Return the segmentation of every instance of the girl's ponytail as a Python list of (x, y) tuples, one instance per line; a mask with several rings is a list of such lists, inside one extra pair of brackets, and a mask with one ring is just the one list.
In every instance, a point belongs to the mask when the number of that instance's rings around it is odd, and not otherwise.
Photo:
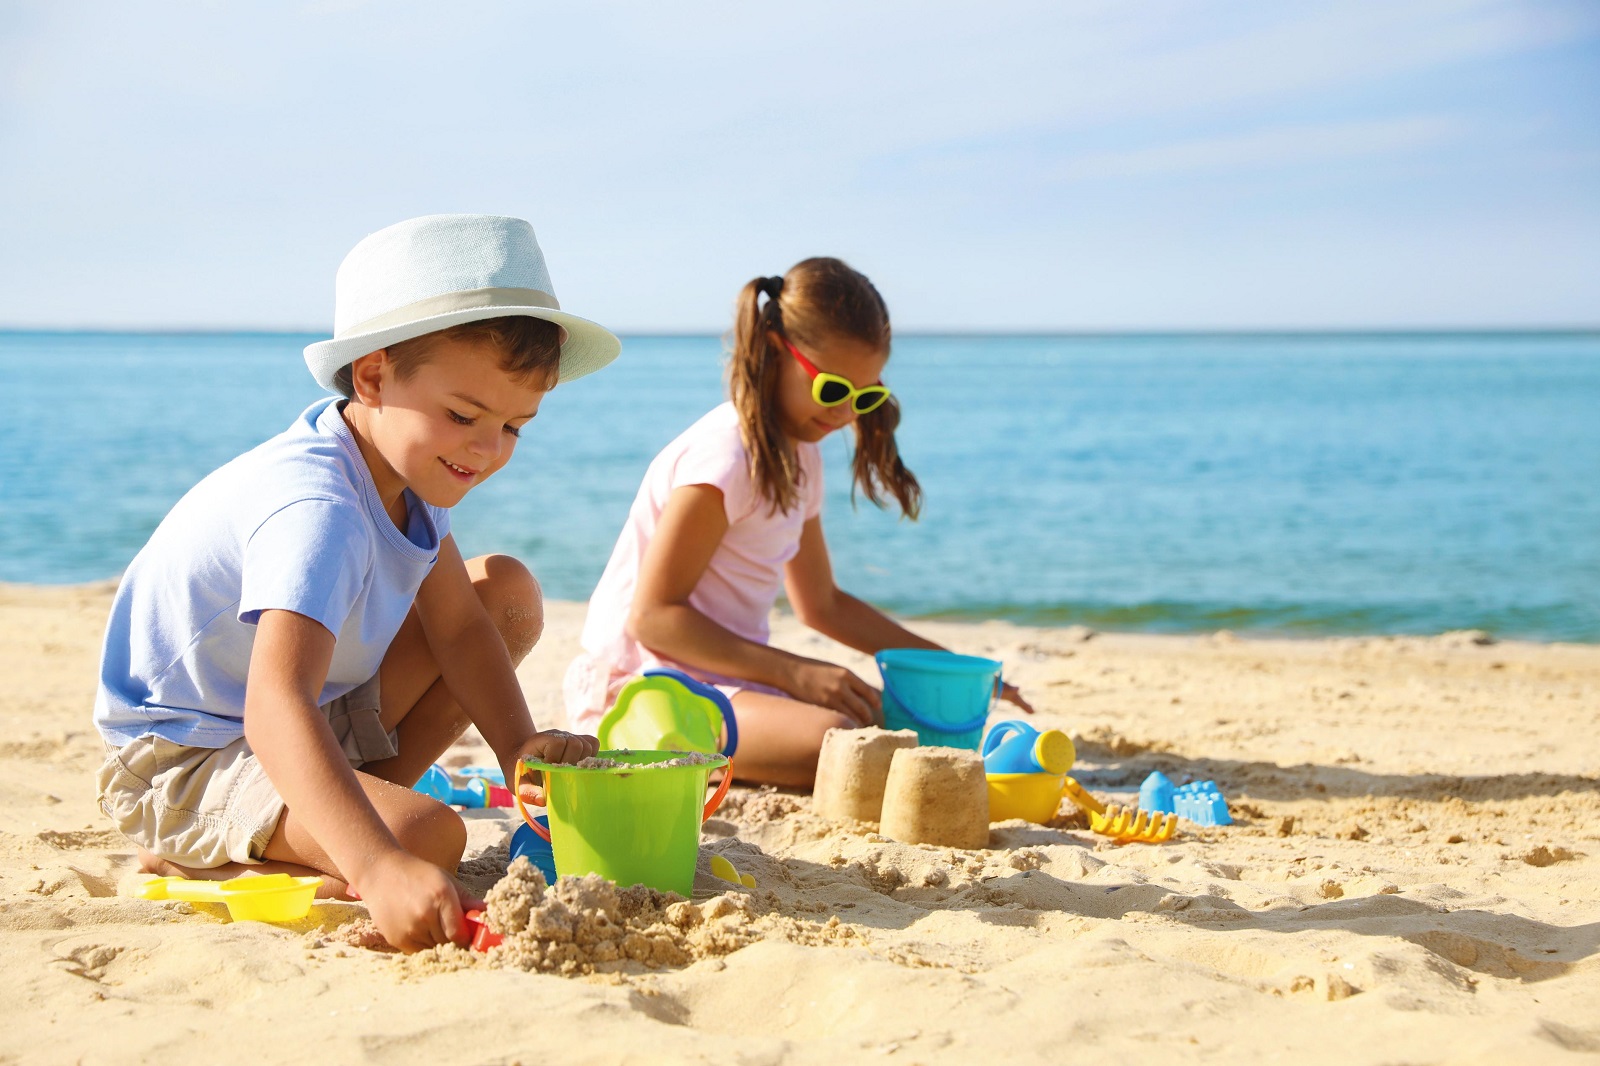
[(781, 430), (777, 413), (778, 353), (770, 338), (771, 332), (783, 333), (782, 310), (779, 302), (784, 278), (755, 277), (741, 289), (736, 306), (734, 334), (728, 373), (730, 397), (739, 415), (741, 434), (750, 457), (752, 477), (760, 494), (770, 501), (775, 511), (787, 511), (798, 504), (798, 487), (802, 475), (798, 459)]

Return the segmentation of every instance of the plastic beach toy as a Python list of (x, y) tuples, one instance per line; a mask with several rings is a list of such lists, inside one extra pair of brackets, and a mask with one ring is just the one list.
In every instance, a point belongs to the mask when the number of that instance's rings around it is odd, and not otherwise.
[(993, 660), (928, 649), (884, 649), (875, 658), (883, 683), (883, 709), (886, 729), (915, 729), (923, 745), (977, 749), (992, 701), (1000, 692), (1002, 664)]
[(423, 793), (448, 804), (469, 808), (509, 807), (513, 805), (510, 792), (502, 786), (493, 784), (480, 777), (469, 778), (465, 786), (457, 787), (447, 771), (435, 764), (428, 769), (413, 787), (415, 791)]
[(602, 748), (734, 754), (738, 743), (737, 724), (731, 702), (723, 692), (678, 670), (663, 668), (648, 670), (625, 685), (595, 731)]
[(710, 861), (710, 873), (719, 879), (753, 889), (757, 887), (757, 883), (752, 875), (740, 873), (724, 855), (714, 855)]
[(464, 919), (472, 949), (481, 952), (503, 943), (503, 936), (490, 930), (483, 911), (475, 909), (465, 912)]
[(1197, 824), (1211, 826), (1233, 824), (1225, 800), (1213, 781), (1193, 782), (1176, 788), (1161, 771), (1153, 771), (1141, 785), (1139, 805), (1142, 809), (1172, 813)]
[[(509, 857), (512, 861), (519, 857), (526, 857), (543, 875), (547, 884), (553, 884), (557, 877), (551, 845), (547, 835), (538, 835), (532, 826), (524, 824), (518, 827), (512, 837), (509, 847)], [(540, 815), (533, 820), (546, 829), (548, 834), (548, 816)]]
[(1088, 815), (1091, 831), (1120, 843), (1162, 843), (1172, 838), (1177, 830), (1178, 817), (1174, 814), (1147, 811), (1102, 803), (1090, 794), (1073, 778), (1067, 777), (1063, 793)]
[(1071, 779), (1059, 774), (1035, 773), (987, 773), (990, 822), (1019, 818), (1030, 822), (1045, 823), (1054, 817), (1065, 793), (1066, 782)]
[(1071, 770), (1076, 754), (1075, 747), (1070, 737), (1060, 730), (1040, 730), (1020, 720), (1006, 720), (997, 723), (989, 729), (980, 749), (988, 774), (1035, 774), (1063, 775)]
[(289, 922), (305, 917), (309, 912), (321, 879), (315, 876), (295, 877), (285, 873), (248, 876), (222, 881), (159, 877), (140, 885), (140, 897), (147, 900), (178, 900), (226, 905), (231, 920), (238, 921)]
[[(689, 897), (692, 893), (701, 823), (719, 807), (733, 779), (732, 760), (718, 754), (704, 762), (677, 766), (657, 765), (680, 757), (680, 752), (608, 750), (598, 756), (624, 765), (594, 769), (526, 760), (518, 768), (519, 776), (535, 770), (543, 775), (549, 827), (537, 824), (513, 791), (519, 811), (536, 834), (549, 837), (557, 873), (563, 876), (596, 873), (624, 887), (639, 884)], [(725, 768), (722, 781), (709, 800), (704, 799), (710, 772)]]
[(1225, 800), (1213, 781), (1208, 780), (1179, 786), (1174, 793), (1174, 810), (1178, 816), (1200, 825), (1213, 826), (1234, 824)]
[(1174, 796), (1174, 786), (1170, 779), (1158, 769), (1150, 773), (1140, 787), (1139, 804), (1141, 809), (1166, 813), (1175, 813)]

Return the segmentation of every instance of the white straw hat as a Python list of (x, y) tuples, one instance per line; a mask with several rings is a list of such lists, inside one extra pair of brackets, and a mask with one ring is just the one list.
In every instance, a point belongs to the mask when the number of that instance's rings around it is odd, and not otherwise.
[(318, 384), (332, 391), (335, 372), (356, 359), (386, 346), (459, 324), (502, 316), (525, 315), (564, 326), (558, 380), (564, 383), (604, 367), (619, 354), (619, 338), (597, 324), (559, 310), (543, 256), (529, 222), (517, 218), (474, 214), (443, 214), (406, 220), (367, 236), (345, 257), (337, 272), (334, 338), (306, 346), (304, 357)]

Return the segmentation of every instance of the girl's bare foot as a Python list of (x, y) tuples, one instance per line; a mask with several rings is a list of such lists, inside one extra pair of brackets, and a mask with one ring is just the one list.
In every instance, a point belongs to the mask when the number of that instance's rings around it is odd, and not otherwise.
[(190, 868), (168, 861), (142, 848), (138, 852), (138, 860), (141, 871), (156, 875), (198, 880), (225, 880), (246, 876), (281, 873), (286, 873), (292, 876), (318, 876), (322, 882), (315, 894), (319, 898), (346, 900), (355, 899), (342, 879), (305, 866), (281, 861), (267, 861), (256, 865), (233, 862), (210, 868)]

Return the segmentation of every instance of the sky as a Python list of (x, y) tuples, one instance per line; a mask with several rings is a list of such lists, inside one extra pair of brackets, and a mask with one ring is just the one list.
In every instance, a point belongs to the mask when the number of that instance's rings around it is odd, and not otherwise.
[(901, 331), (1591, 327), (1600, 325), (1600, 5), (1590, 0), (1348, 0), (1332, 3), (1074, 0), (974, 3), (809, 0), (794, 4), (609, 2), (289, 3), (8, 0), (0, 5), (0, 327), (331, 329), (334, 270), (361, 236), (403, 218), (443, 211), (483, 211), (528, 217), (538, 233), (563, 307), (624, 332), (725, 330), (739, 286), (810, 255), (839, 255), (875, 279)]

